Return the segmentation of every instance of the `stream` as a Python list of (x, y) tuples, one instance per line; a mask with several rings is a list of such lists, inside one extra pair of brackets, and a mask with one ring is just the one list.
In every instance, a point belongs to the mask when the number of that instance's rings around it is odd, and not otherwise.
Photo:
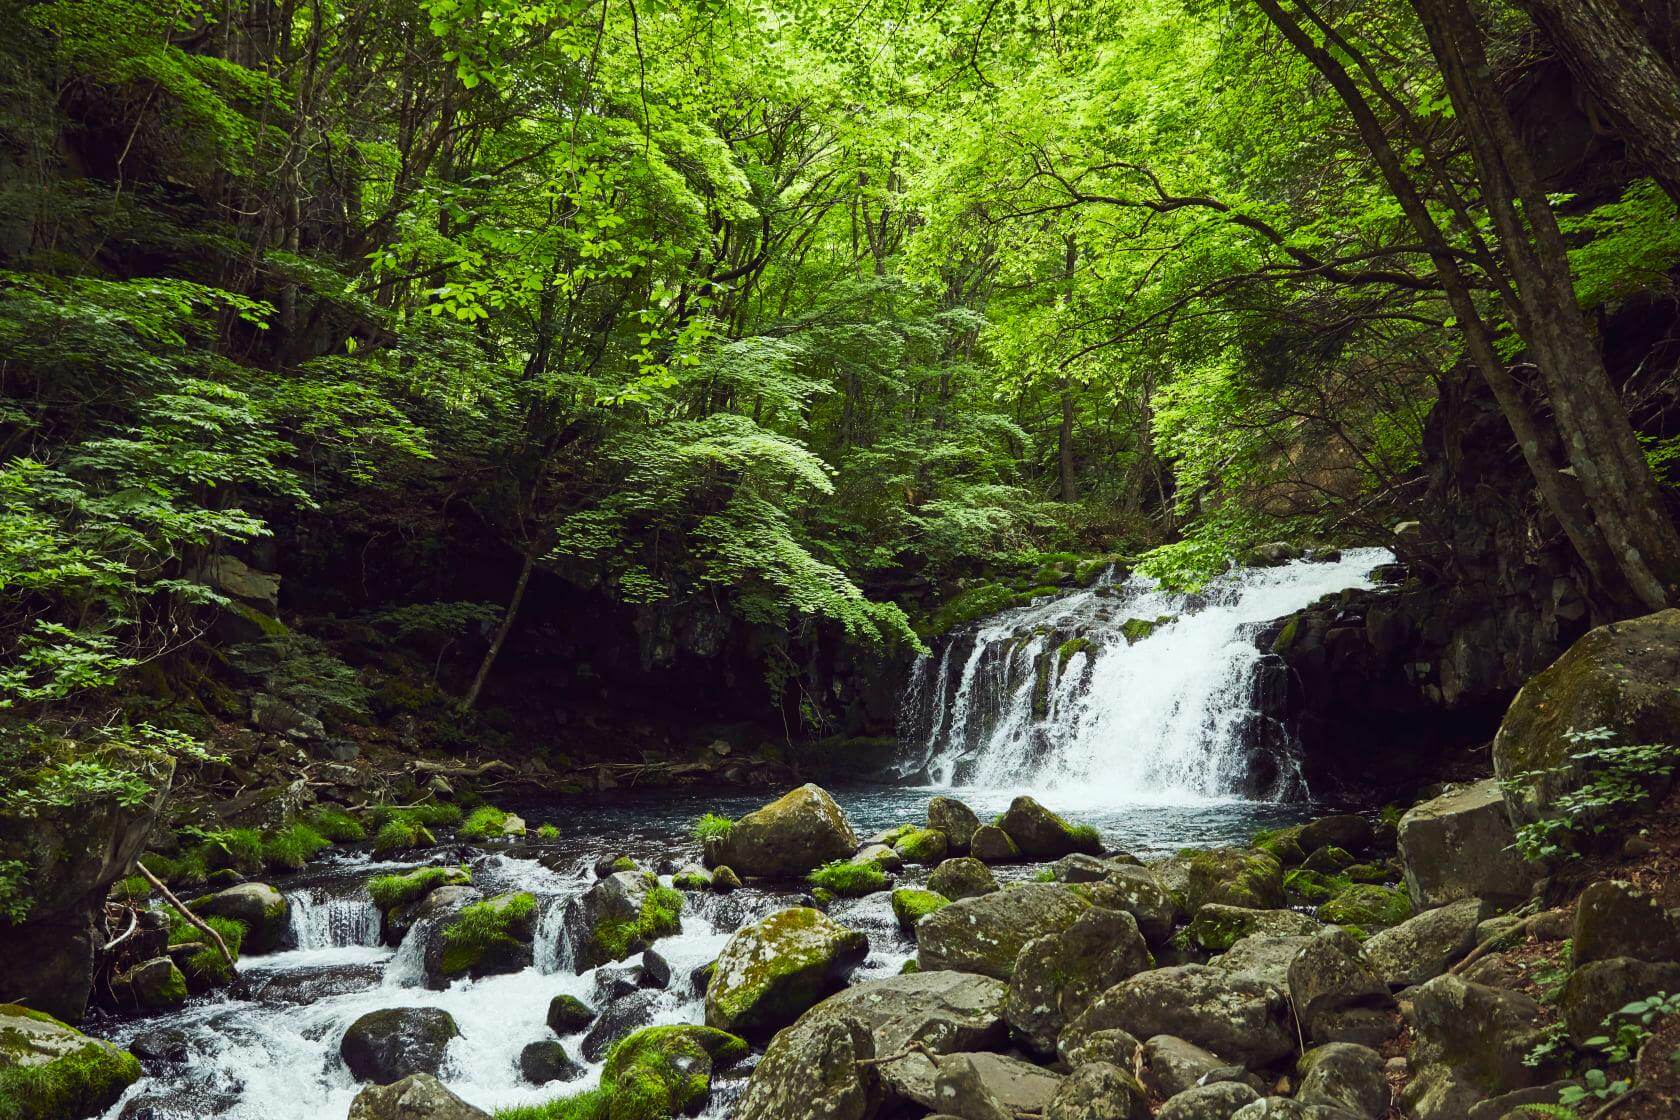
[[(663, 876), (700, 856), (689, 830), (704, 811), (738, 818), (774, 795), (684, 790), (506, 804), (530, 824), (555, 824), (557, 840), (478, 845), (450, 842), (383, 862), (354, 846), (334, 850), (302, 872), (272, 880), (290, 902), (292, 948), (242, 960), (243, 992), (194, 998), (179, 1012), (139, 1019), (95, 1021), (87, 1029), (141, 1052), (147, 1073), (104, 1115), (109, 1120), (339, 1120), (360, 1088), (337, 1055), (344, 1029), (369, 1010), (438, 1006), (453, 1015), (462, 1035), (451, 1043), (443, 1078), (453, 1091), (484, 1110), (544, 1101), (597, 1083), (598, 1062), (579, 1081), (537, 1087), (521, 1080), (518, 1055), (528, 1042), (551, 1037), (544, 1017), (553, 996), (569, 992), (595, 1007), (596, 970), (574, 973), (561, 928), (566, 902), (590, 887), (597, 858), (625, 853)], [(1342, 587), (1368, 586), (1368, 572), (1389, 555), (1365, 549), (1334, 563), (1298, 563), (1227, 578), (1193, 600), (1137, 583), (1076, 591), (986, 620), (923, 661), (906, 694), (909, 785), (831, 788), (860, 836), (925, 816), (927, 799), (938, 792), (958, 796), (987, 820), (1023, 791), (1099, 830), (1107, 847), (1146, 858), (1188, 847), (1244, 842), (1256, 829), (1306, 819), (1313, 806), (1287, 779), (1288, 742), (1254, 735), (1266, 718), (1252, 698), (1258, 626)], [(416, 930), (395, 950), (379, 942), (379, 917), (364, 887), (374, 874), (466, 860), (482, 892), (527, 891), (539, 899), (535, 964), (522, 972), (427, 990), (422, 983)], [(703, 1021), (703, 1003), (690, 974), (716, 957), (735, 929), (799, 901), (801, 892), (749, 886), (728, 894), (686, 892), (681, 934), (658, 941), (654, 949), (671, 965), (671, 982), (653, 1004), (653, 1024)], [(833, 903), (833, 918), (870, 936), (871, 952), (853, 980), (896, 974), (915, 948), (897, 929), (886, 892)], [(1055, 670), (1050, 705), (1033, 706), (1033, 657), (1055, 650), (1071, 633), (1091, 640)], [(1256, 749), (1282, 754), (1281, 780), (1257, 797), (1237, 772)], [(704, 1116), (723, 1120), (739, 1097), (749, 1065), (719, 1077)], [(1115, 629), (1127, 618), (1171, 616), (1144, 639), (1129, 642)], [(920, 885), (930, 869), (910, 866), (894, 885)], [(996, 867), (1000, 881), (1029, 877), (1035, 867)], [(566, 1051), (581, 1060), (578, 1036), (568, 1036)]]

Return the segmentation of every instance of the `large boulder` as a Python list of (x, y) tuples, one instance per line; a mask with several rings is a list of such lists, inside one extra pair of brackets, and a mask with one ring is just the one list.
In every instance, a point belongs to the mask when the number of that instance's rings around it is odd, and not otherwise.
[(972, 972), (1007, 980), (1011, 976), (1022, 947), (1030, 940), (1067, 929), (1091, 904), (1063, 885), (1029, 883), (1014, 885), (992, 893), (955, 902), (923, 917), (916, 927), (919, 968), (926, 971), (949, 969)]
[(1229, 1080), (1222, 1074), (1227, 1071), (1240, 1073), (1242, 1067), (1233, 1067), (1229, 1061), (1194, 1043), (1169, 1035), (1156, 1035), (1143, 1044), (1140, 1062), (1142, 1081), (1152, 1095), (1164, 1099), (1171, 1098), (1203, 1082)]
[(927, 811), (927, 826), (943, 833), (948, 839), (952, 849), (958, 852), (967, 852), (974, 833), (982, 824), (973, 810), (960, 801), (947, 797), (937, 796), (929, 800)]
[(1573, 924), (1573, 960), (1577, 966), (1600, 960), (1623, 957), (1649, 961), (1680, 961), (1680, 912), (1664, 908), (1656, 899), (1628, 883), (1615, 880), (1604, 880), (1591, 884), (1579, 897)]
[(1413, 989), (1411, 1021), (1418, 1043), (1413, 1056), (1416, 1065), (1439, 1065), (1447, 1072), (1432, 1078), (1435, 1085), (1408, 1089), (1408, 1096), (1435, 1096), (1445, 1100), (1461, 1096), (1464, 1086), (1484, 1096), (1551, 1081), (1556, 1071), (1544, 1062), (1532, 1065), (1524, 1060), (1544, 1038), (1540, 1007), (1525, 994), (1474, 984), (1449, 973)]
[(162, 956), (138, 963), (110, 978), (110, 991), (119, 1008), (147, 1011), (169, 1010), (180, 1007), (187, 1000), (188, 988), (185, 977), (170, 957)]
[(447, 1011), (432, 1007), (380, 1009), (363, 1015), (350, 1025), (340, 1042), (339, 1052), (351, 1074), (359, 1081), (388, 1085), (416, 1073), (437, 1074), (442, 1067), (449, 1043), (460, 1034), (454, 1019)]
[(976, 830), (971, 839), (969, 851), (972, 856), (984, 863), (1006, 863), (1018, 860), (1021, 856), (1021, 851), (1015, 841), (999, 827), (994, 825), (982, 825)]
[(581, 971), (625, 958), (648, 948), (658, 938), (681, 932), (682, 893), (661, 885), (654, 874), (639, 870), (612, 872), (568, 904), (565, 923), (577, 970)]
[(1286, 905), (1281, 864), (1272, 856), (1244, 849), (1225, 848), (1221, 849), (1186, 850), (1153, 866), (1155, 872), (1186, 914), (1193, 915), (1205, 904), (1214, 903), (1254, 909), (1281, 909)]
[(1209, 960), (1211, 966), (1236, 975), (1241, 975), (1267, 983), (1289, 995), (1288, 970), (1299, 953), (1314, 939), (1312, 935), (1279, 935), (1257, 934), (1240, 939), (1224, 953)]
[(1515, 836), (1497, 780), (1489, 779), (1449, 792), (1414, 807), (1403, 816), (1398, 827), (1398, 842), (1406, 886), (1414, 907), (1419, 911), (1467, 898), (1481, 898), (1500, 905), (1513, 905), (1527, 899), (1541, 870), (1520, 858), (1512, 849)]
[(706, 994), (706, 1024), (762, 1043), (843, 984), (853, 969), (869, 954), (868, 936), (840, 925), (821, 912), (804, 906), (781, 911), (735, 932), (720, 955)]
[(999, 888), (997, 880), (986, 865), (973, 857), (958, 857), (942, 861), (928, 877), (927, 889), (953, 901), (991, 893)]
[(289, 930), (289, 908), (285, 897), (275, 888), (265, 883), (248, 881), (191, 901), (191, 909), (202, 917), (214, 916), (239, 921), (246, 927), (246, 933), (240, 947), (241, 954), (246, 956), (262, 954), (283, 947)]
[(622, 1041), (607, 1056), (599, 1081), (611, 1104), (607, 1112), (609, 1118), (660, 1120), (698, 1112), (710, 1095), (712, 1074), (744, 1059), (750, 1051), (744, 1040), (726, 1032), (691, 1023), (644, 1028)]
[(850, 858), (859, 848), (855, 834), (843, 811), (828, 793), (816, 784), (806, 784), (735, 822), (725, 835), (706, 841), (704, 858), (708, 867), (727, 865), (740, 875), (786, 880), (798, 878), (828, 862)]
[(85, 791), (68, 807), (45, 806), (30, 814), (0, 812), (0, 861), (21, 863), (20, 881), (27, 885), (27, 913), (16, 922), (0, 918), (0, 957), (9, 963), (3, 996), (72, 1023), (84, 1016), (95, 977), (98, 949), (105, 944), (104, 906), (112, 884), (127, 873), (143, 847), (170, 788), (174, 763), (161, 763), (152, 794), (134, 805), (113, 796), (96, 796)]
[(1023, 854), (1035, 858), (1054, 858), (1077, 852), (1100, 854), (1102, 847), (1100, 838), (1093, 827), (1073, 825), (1028, 796), (1017, 796), (998, 822), (998, 826), (1012, 840)]
[(1126, 911), (1133, 916), (1146, 940), (1152, 945), (1161, 945), (1169, 939), (1183, 912), (1172, 894), (1154, 871), (1146, 867), (1121, 865), (1110, 862), (1101, 881), (1077, 884), (1076, 889), (1094, 905), (1102, 908)]
[(488, 1120), (490, 1115), (460, 1099), (433, 1076), (421, 1073), (409, 1076), (388, 1085), (373, 1085), (363, 1089), (351, 1103), (347, 1120)]
[(1155, 1120), (1228, 1120), (1245, 1106), (1260, 1099), (1258, 1092), (1243, 1082), (1219, 1082), (1190, 1089), (1167, 1100), (1156, 1113)]
[(1389, 1114), (1392, 1092), (1386, 1079), (1384, 1058), (1376, 1051), (1366, 1046), (1347, 1043), (1331, 1043), (1307, 1051), (1298, 1061), (1296, 1069), (1301, 1081), (1295, 1098), (1303, 1104), (1338, 1108), (1370, 1120), (1382, 1120)]
[(1323, 924), (1299, 912), (1288, 910), (1259, 910), (1210, 902), (1199, 909), (1187, 930), (1190, 939), (1210, 952), (1224, 952), (1242, 938), (1257, 934), (1273, 936), (1310, 936), (1323, 928)]
[(1020, 1059), (994, 1053), (979, 1052), (947, 1054), (938, 1061), (934, 1080), (924, 1096), (915, 1101), (927, 1108), (936, 1108), (962, 1120), (1013, 1120), (1026, 1115), (1044, 1117), (1063, 1080), (1059, 1075)]
[(1140, 973), (1106, 991), (1068, 1028), (1080, 1034), (1115, 1026), (1143, 1039), (1165, 1033), (1194, 1043), (1249, 1068), (1266, 1066), (1295, 1052), (1294, 1030), (1286, 997), (1273, 985), (1205, 966), (1186, 965)]
[(1146, 1093), (1135, 1077), (1125, 1069), (1108, 1062), (1090, 1062), (1078, 1066), (1057, 1088), (1044, 1114), (1046, 1120), (1149, 1120), (1150, 1114)]
[(1605, 1025), (1605, 1018), (1632, 1002), (1661, 992), (1680, 993), (1680, 961), (1656, 962), (1621, 957), (1594, 961), (1574, 968), (1565, 985), (1558, 1003), (1572, 1043), (1581, 1049), (1589, 1038), (1599, 1035), (1614, 1035), (1614, 1029)]
[(140, 1063), (133, 1055), (102, 1040), (91, 1038), (46, 1014), (14, 1004), (0, 1004), (0, 1114), (11, 1120), (60, 1120), (97, 1115), (109, 1108), (142, 1073)]
[[(1569, 732), (1605, 728), (1614, 733), (1614, 744), (1680, 743), (1680, 692), (1673, 687), (1680, 678), (1680, 609), (1671, 609), (1593, 629), (1579, 640), (1554, 663), (1524, 684), (1513, 700), (1494, 739), (1492, 754), (1495, 776), (1507, 782), (1505, 793), (1511, 819), (1520, 825), (1556, 815), (1559, 799), (1583, 785), (1591, 766), (1572, 757), (1583, 748), (1568, 737)], [(1591, 812), (1577, 819), (1593, 823)]]
[(1316, 819), (1300, 827), (1294, 838), (1305, 856), (1327, 847), (1335, 847), (1351, 852), (1364, 850), (1372, 844), (1374, 832), (1370, 820), (1355, 814), (1337, 814)]
[(1420, 984), (1444, 973), (1476, 946), (1476, 928), (1486, 915), (1486, 908), (1480, 899), (1466, 898), (1422, 913), (1371, 937), (1364, 944), (1365, 955), (1378, 974), (1390, 987), (1397, 988)]
[(467, 904), (450, 916), (433, 924), (428, 930), (423, 960), (426, 987), (440, 991), (457, 979), (517, 973), (532, 965), (538, 903), (532, 894), (515, 891)]
[(1004, 1012), (1015, 1036), (1026, 1049), (1042, 1056), (1052, 1056), (1064, 1026), (1082, 1013), (1099, 993), (1143, 970), (1153, 967), (1153, 960), (1132, 916), (1123, 912), (1093, 908), (1079, 915), (1067, 929), (1026, 942), (1016, 960)]
[[(935, 1069), (924, 1053), (908, 1050), (913, 1042), (937, 1054), (982, 1050), (1003, 1045), (1007, 1032), (1003, 1016), (1006, 985), (989, 977), (946, 971), (927, 971), (858, 984), (824, 1000), (772, 1040), (750, 1081), (736, 1120), (867, 1120), (887, 1099), (912, 1100), (911, 1094), (932, 1083)], [(857, 1064), (877, 1056), (895, 1059), (878, 1065)]]
[(1307, 1038), (1317, 1043), (1348, 1042), (1375, 1045), (1399, 1032), (1396, 1005), (1388, 987), (1364, 957), (1357, 942), (1347, 935), (1331, 932), (1314, 938), (1299, 952), (1289, 966), (1289, 992), (1298, 1022)]

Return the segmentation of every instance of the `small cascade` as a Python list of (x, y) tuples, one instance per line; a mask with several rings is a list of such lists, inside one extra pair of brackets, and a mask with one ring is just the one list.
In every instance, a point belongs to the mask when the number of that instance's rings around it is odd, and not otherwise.
[(1279, 567), (1228, 571), (1194, 596), (1169, 592), (1141, 576), (1116, 584), (1106, 576), (1095, 586), (1004, 612), (951, 637), (940, 650), (919, 660), (905, 693), (900, 724), (912, 747), (902, 776), (938, 785), (1041, 790), (1068, 806), (1155, 802), (1180, 804), (1227, 798), (1283, 800), (1305, 796), (1292, 738), (1262, 694), (1256, 633), (1266, 624), (1339, 590), (1372, 586), (1371, 571), (1393, 558), (1385, 549), (1356, 549), (1331, 562), (1296, 561)]
[(379, 945), (380, 915), (373, 903), (365, 897), (333, 895), (320, 888), (310, 888), (287, 895), (292, 945), (297, 949), (306, 950)]
[(533, 945), (533, 965), (540, 974), (548, 975), (572, 970), (574, 955), (565, 919), (569, 903), (566, 898), (555, 896), (541, 898)]
[(426, 918), (414, 923), (405, 935), (394, 956), (386, 963), (381, 981), (384, 988), (412, 988), (424, 985), (425, 975), (424, 959), (427, 943), (433, 923)]

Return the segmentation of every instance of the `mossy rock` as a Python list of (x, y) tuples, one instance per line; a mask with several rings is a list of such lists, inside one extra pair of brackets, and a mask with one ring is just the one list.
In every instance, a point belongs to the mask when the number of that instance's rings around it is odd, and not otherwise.
[(927, 884), (928, 889), (952, 900), (979, 896), (999, 889), (999, 885), (992, 873), (981, 861), (972, 857), (959, 857), (942, 861), (929, 876)]
[(1056, 653), (1058, 674), (1064, 673), (1073, 657), (1080, 654), (1089, 654), (1093, 647), (1093, 642), (1089, 637), (1079, 636), (1064, 642), (1057, 648)]
[[(567, 925), (580, 970), (615, 961), (646, 949), (657, 939), (680, 932), (683, 897), (679, 891), (661, 885), (651, 872), (621, 871), (602, 878), (572, 904), (567, 916)], [(713, 885), (717, 885), (718, 872), (714, 872)]]
[(712, 889), (713, 875), (702, 867), (690, 866), (681, 869), (673, 875), (671, 884), (674, 889), (685, 891), (702, 891)]
[(596, 1013), (575, 996), (568, 994), (558, 994), (551, 999), (546, 1015), (547, 1025), (558, 1035), (564, 1036), (582, 1031), (596, 1020)]
[(825, 890), (837, 897), (860, 897), (886, 889), (888, 885), (888, 877), (879, 865), (873, 862), (834, 861), (812, 872), (808, 878), (808, 882), (814, 890)]
[(241, 923), (245, 928), (241, 950), (249, 956), (269, 952), (281, 947), (289, 930), (289, 909), (285, 897), (276, 888), (264, 883), (243, 883), (191, 901), (190, 907), (199, 917), (222, 917)]
[(184, 975), (169, 956), (161, 956), (135, 965), (110, 979), (110, 990), (119, 1005), (149, 1011), (171, 1010), (181, 1007), (188, 999), (189, 989)]
[(385, 910), (419, 901), (433, 890), (443, 886), (467, 886), (471, 884), (471, 871), (464, 867), (424, 867), (405, 872), (377, 876), (368, 881), (367, 888), (375, 905)]
[(1398, 869), (1387, 863), (1368, 862), (1351, 865), (1340, 873), (1351, 882), (1383, 884), (1397, 882), (1401, 877)]
[(1308, 855), (1301, 867), (1306, 870), (1330, 874), (1342, 873), (1355, 864), (1355, 858), (1343, 848), (1332, 844), (1317, 848)]
[(697, 1112), (710, 1093), (712, 1074), (747, 1057), (749, 1045), (739, 1037), (720, 1030), (693, 1024), (645, 1027), (618, 1042), (609, 1053), (603, 1066), (599, 1093), (603, 1098), (601, 1111), (576, 1114), (606, 1120), (668, 1120)]
[(1187, 938), (1210, 952), (1223, 952), (1242, 938), (1255, 934), (1283, 937), (1309, 936), (1322, 929), (1321, 923), (1294, 911), (1284, 909), (1257, 910), (1214, 903), (1202, 906), (1187, 928)]
[(988, 583), (959, 592), (945, 601), (915, 624), (916, 631), (923, 638), (937, 637), (985, 617), (1001, 612), (1017, 604), (1018, 594), (1012, 587), (998, 583)]
[(1298, 840), (1303, 826), (1297, 825), (1283, 828), (1263, 830), (1255, 834), (1251, 842), (1251, 847), (1278, 860), (1281, 865), (1287, 868), (1301, 865), (1307, 857)]
[(1412, 906), (1405, 892), (1371, 884), (1353, 884), (1319, 908), (1318, 915), (1323, 922), (1347, 926), (1357, 926), (1366, 931), (1373, 931), (1397, 925), (1413, 915)]
[(1282, 909), (1285, 904), (1282, 867), (1278, 860), (1264, 853), (1235, 848), (1187, 849), (1156, 866), (1155, 870), (1186, 914), (1193, 914), (1206, 904), (1214, 903), (1260, 910)]
[(1162, 615), (1153, 619), (1129, 618), (1118, 628), (1128, 644), (1135, 644), (1148, 638), (1161, 626), (1176, 620), (1176, 615)]
[(1350, 877), (1302, 869), (1298, 869), (1288, 873), (1284, 879), (1284, 888), (1287, 899), (1292, 905), (1318, 906), (1336, 897), (1354, 885)]
[(1015, 798), (1005, 813), (999, 818), (997, 825), (1015, 844), (1023, 854), (1038, 858), (1056, 858), (1077, 852), (1100, 855), (1103, 843), (1095, 829), (1087, 825), (1075, 825), (1048, 809), (1031, 797), (1023, 795)]
[(906, 861), (929, 865), (936, 864), (944, 859), (949, 849), (949, 840), (943, 832), (932, 828), (915, 828), (896, 840), (892, 846)]
[(868, 936), (839, 924), (811, 907), (796, 907), (778, 912), (736, 932), (722, 951), (706, 997), (706, 1021), (709, 1025), (762, 1043), (838, 987), (868, 954)]
[(781, 880), (797, 879), (830, 861), (850, 858), (858, 849), (857, 839), (842, 809), (823, 788), (808, 783), (736, 821), (726, 834), (704, 841), (704, 862), (709, 868), (727, 864), (740, 874)]
[(0, 1120), (57, 1120), (98, 1115), (110, 1107), (142, 1074), (136, 1057), (106, 1042), (89, 1037), (46, 1014), (13, 1004), (0, 1005)]
[(951, 904), (952, 900), (935, 891), (913, 888), (900, 888), (893, 891), (891, 898), (892, 909), (901, 930), (912, 937), (917, 923), (923, 917)]
[[(535, 897), (527, 892), (518, 892), (500, 895), (465, 906), (442, 925), (438, 939), (435, 972), (445, 980), (466, 975), (477, 977), (518, 971), (530, 964), (537, 906)], [(428, 950), (428, 977), (434, 979), (433, 954)]]
[(976, 829), (971, 839), (970, 852), (973, 857), (983, 863), (1007, 863), (1020, 859), (1021, 850), (1014, 840), (997, 825), (983, 825)]

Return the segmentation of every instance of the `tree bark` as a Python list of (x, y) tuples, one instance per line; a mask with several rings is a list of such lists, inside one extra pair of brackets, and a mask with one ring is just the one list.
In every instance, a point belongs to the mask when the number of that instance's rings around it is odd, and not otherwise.
[[(1680, 204), (1680, 74), (1660, 43), (1655, 43), (1631, 16), (1622, 0), (1517, 0), (1544, 32), (1569, 68), (1644, 167), (1671, 197)], [(1656, 21), (1670, 18), (1660, 11), (1652, 16)]]
[(469, 712), (474, 706), (511, 629), (534, 567), (536, 555), (535, 550), (527, 550), (506, 610), (488, 649), (467, 692), (460, 702), (459, 711)]
[[(1059, 380), (1061, 416), (1058, 434), (1059, 497), (1064, 504), (1077, 502), (1077, 488), (1073, 442), (1075, 410), (1070, 379), (1064, 374)], [(1062, 299), (1062, 306), (1066, 307), (1072, 303), (1073, 284), (1077, 268), (1078, 248), (1074, 237), (1068, 236), (1065, 243), (1064, 278), (1066, 286)]]

